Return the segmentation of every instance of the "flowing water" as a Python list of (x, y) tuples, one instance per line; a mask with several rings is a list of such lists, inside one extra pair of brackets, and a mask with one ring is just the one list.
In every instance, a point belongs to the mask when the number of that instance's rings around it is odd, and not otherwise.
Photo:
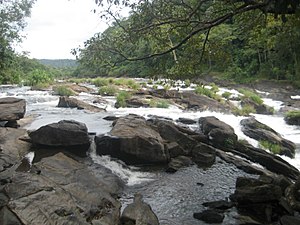
[[(239, 176), (250, 176), (233, 166), (226, 163), (220, 159), (210, 168), (204, 170), (194, 166), (182, 169), (173, 174), (165, 173), (162, 168), (153, 168), (143, 169), (135, 167), (130, 167), (119, 161), (114, 160), (107, 156), (98, 156), (93, 149), (89, 155), (95, 163), (100, 164), (108, 168), (124, 180), (127, 184), (121, 199), (123, 206), (132, 202), (133, 195), (137, 192), (142, 193), (145, 201), (151, 205), (154, 211), (158, 216), (162, 225), (201, 225), (206, 223), (193, 219), (192, 213), (202, 211), (204, 208), (201, 203), (208, 201), (221, 200), (227, 198), (230, 194), (234, 192), (236, 178)], [(197, 121), (200, 117), (207, 116), (214, 116), (232, 126), (240, 139), (245, 139), (255, 146), (259, 145), (256, 141), (244, 135), (241, 131), (240, 121), (247, 117), (237, 117), (233, 115), (207, 111), (201, 112), (184, 111), (174, 106), (167, 109), (139, 108), (125, 108), (117, 109), (113, 107), (115, 100), (114, 98), (107, 98), (106, 112), (93, 113), (82, 110), (63, 108), (57, 108), (59, 97), (55, 96), (49, 91), (31, 91), (29, 87), (5, 86), (0, 86), (0, 97), (15, 96), (13, 97), (24, 98), (27, 102), (27, 116), (33, 116), (33, 121), (24, 127), (29, 130), (36, 129), (44, 125), (64, 119), (72, 119), (86, 124), (90, 133), (104, 134), (110, 131), (112, 122), (102, 119), (108, 115), (122, 116), (132, 113), (149, 118), (153, 116), (159, 116), (171, 118), (175, 121), (179, 118), (189, 118)], [(284, 120), (282, 115), (260, 115), (254, 114), (253, 116), (259, 121), (269, 126), (282, 135), (283, 137), (292, 141), (298, 146), (296, 150), (296, 157), (292, 159), (286, 157), (282, 157), (300, 170), (300, 127), (287, 125)], [(231, 210), (225, 217), (224, 224), (236, 224), (235, 219), (237, 213)], [(277, 110), (281, 109), (282, 102), (272, 100), (268, 98), (264, 99), (265, 104), (272, 106)], [(95, 96), (88, 94), (81, 94), (78, 98), (91, 103)], [(229, 91), (236, 94), (236, 90), (219, 89), (222, 91)], [(192, 129), (197, 129), (198, 124), (189, 126)]]

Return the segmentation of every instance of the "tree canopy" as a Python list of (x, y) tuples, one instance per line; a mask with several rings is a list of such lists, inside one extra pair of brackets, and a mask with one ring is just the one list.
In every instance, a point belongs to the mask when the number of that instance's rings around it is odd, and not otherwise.
[[(84, 49), (73, 49), (83, 68), (88, 70), (92, 73), (98, 74), (142, 76), (146, 74), (181, 74), (190, 75), (200, 73), (204, 70), (217, 69), (230, 73), (251, 75), (262, 72), (266, 66), (270, 68), (272, 76), (279, 76), (280, 71), (284, 70), (283, 65), (279, 63), (284, 59), (290, 58), (286, 71), (289, 75), (282, 75), (282, 77), (295, 77), (298, 72), (299, 51), (295, 50), (297, 43), (289, 41), (299, 39), (299, 8), (300, 0), (154, 0), (143, 0), (139, 1), (129, 0), (95, 0), (101, 11), (101, 17), (111, 22), (111, 26), (102, 33), (97, 34), (85, 42)], [(125, 9), (130, 14), (126, 16), (120, 12)]]

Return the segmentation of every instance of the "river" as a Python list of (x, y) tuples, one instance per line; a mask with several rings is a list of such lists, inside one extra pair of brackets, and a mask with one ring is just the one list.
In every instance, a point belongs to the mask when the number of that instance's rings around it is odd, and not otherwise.
[[(202, 225), (207, 223), (193, 219), (192, 213), (201, 211), (205, 208), (202, 206), (202, 202), (226, 199), (235, 189), (235, 181), (238, 176), (250, 176), (234, 166), (224, 162), (220, 159), (210, 168), (204, 170), (194, 166), (182, 169), (173, 174), (165, 173), (163, 169), (159, 168), (140, 168), (127, 166), (117, 161), (113, 160), (108, 156), (100, 156), (96, 155), (95, 150), (91, 148), (90, 156), (94, 162), (105, 166), (110, 169), (125, 181), (127, 185), (120, 200), (125, 205), (131, 202), (134, 194), (138, 192), (142, 193), (145, 201), (149, 203), (159, 218), (161, 225)], [(26, 116), (32, 116), (34, 120), (25, 126), (26, 129), (31, 130), (36, 129), (44, 125), (64, 119), (72, 119), (86, 124), (90, 133), (104, 134), (110, 131), (112, 122), (102, 119), (108, 115), (122, 116), (131, 113), (137, 114), (148, 118), (152, 116), (158, 116), (169, 117), (175, 121), (178, 117), (188, 118), (196, 120), (201, 117), (206, 116), (214, 116), (232, 126), (240, 139), (245, 139), (255, 146), (259, 145), (256, 141), (244, 135), (241, 131), (240, 122), (244, 117), (208, 111), (201, 112), (189, 111), (184, 111), (176, 106), (172, 106), (167, 109), (149, 108), (124, 108), (118, 109), (114, 108), (115, 98), (107, 97), (106, 112), (95, 113), (87, 112), (83, 110), (64, 108), (57, 108), (59, 97), (53, 95), (48, 91), (32, 91), (29, 87), (7, 86), (0, 86), (0, 97), (12, 96), (25, 99), (27, 103), (27, 107)], [(300, 170), (300, 127), (287, 125), (284, 121), (283, 116), (279, 114), (271, 115), (264, 115), (252, 114), (257, 120), (269, 126), (279, 133), (285, 138), (292, 141), (297, 145), (296, 156), (293, 160), (284, 156), (283, 158)], [(224, 224), (237, 224), (235, 219), (238, 215), (233, 209), (225, 216)], [(265, 98), (264, 102), (276, 110), (280, 109), (282, 102), (272, 100)], [(91, 94), (81, 93), (78, 98), (87, 102), (92, 102), (95, 97)], [(190, 128), (195, 130), (197, 125), (191, 125)], [(230, 90), (233, 94), (236, 90)], [(228, 89), (219, 89), (224, 91)]]

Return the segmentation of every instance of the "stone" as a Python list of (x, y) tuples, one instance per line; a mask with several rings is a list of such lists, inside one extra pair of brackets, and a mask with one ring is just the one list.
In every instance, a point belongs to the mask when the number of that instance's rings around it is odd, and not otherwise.
[(248, 136), (259, 141), (268, 141), (266, 142), (276, 145), (280, 146), (280, 150), (279, 154), (281, 155), (285, 155), (290, 157), (293, 158), (295, 154), (296, 145), (292, 142), (286, 139), (285, 139), (278, 133), (266, 125), (261, 123), (251, 116), (250, 118), (245, 119), (241, 120), (242, 130), (243, 133)]
[(118, 158), (122, 160), (126, 163), (132, 164), (149, 163), (160, 164), (169, 162), (169, 155), (164, 146), (164, 140), (157, 131), (147, 124), (146, 120), (142, 117), (134, 115), (128, 115), (128, 116), (120, 118), (114, 122), (112, 130), (106, 135), (100, 135), (95, 137), (96, 148), (97, 154), (102, 155), (110, 155), (114, 157)]
[(183, 156), (179, 156), (175, 158), (171, 158), (171, 160), (168, 165), (168, 167), (166, 171), (166, 172), (173, 173), (180, 169), (180, 168), (189, 166), (189, 165), (193, 164), (193, 162), (189, 157)]
[(59, 102), (57, 106), (57, 107), (68, 108), (76, 108), (82, 110), (86, 110), (94, 112), (102, 112), (106, 110), (93, 105), (87, 103), (72, 97), (62, 96), (59, 97)]
[(121, 216), (121, 225), (132, 224), (130, 223), (137, 225), (139, 224), (144, 225), (159, 225), (159, 222), (157, 217), (151, 208), (151, 206), (143, 201), (142, 199), (142, 195), (138, 194), (134, 195), (134, 199), (133, 203), (132, 203), (125, 207), (125, 208)]
[(72, 120), (64, 120), (54, 123), (43, 126), (38, 129), (34, 131), (29, 132), (29, 136), (32, 143), (34, 144), (47, 146), (54, 147), (60, 146), (65, 147), (76, 147), (74, 146), (82, 147), (81, 151), (87, 151), (90, 145), (90, 137), (89, 139), (87, 128), (85, 124)]
[(0, 98), (0, 121), (13, 121), (18, 120), (24, 117), (26, 110), (26, 101), (23, 99), (16, 98), (12, 97), (7, 97), (5, 98)]
[(191, 154), (192, 156), (193, 161), (199, 166), (202, 167), (208, 167), (214, 164), (216, 157), (216, 149), (213, 147), (209, 145), (202, 143), (198, 143), (192, 150)]
[(62, 153), (59, 153), (50, 157), (44, 158), (39, 162), (34, 164), (36, 168), (41, 173), (23, 172), (16, 172), (11, 178), (11, 183), (5, 184), (4, 191), (9, 199), (7, 205), (14, 215), (27, 225), (32, 224), (54, 224), (63, 225), (61, 224), (87, 225), (91, 224), (95, 221), (101, 221), (103, 225), (115, 225), (119, 223), (120, 209), (120, 204), (115, 198), (122, 188), (119, 183), (119, 179), (108, 170), (101, 167), (95, 168), (89, 166), (85, 163), (71, 158)]
[(207, 223), (222, 223), (225, 217), (223, 214), (218, 212), (214, 210), (210, 210), (210, 209), (199, 213), (195, 213), (194, 212), (193, 217), (199, 220), (201, 220)]
[(286, 215), (280, 218), (280, 225), (299, 225), (300, 223), (300, 217), (290, 216)]

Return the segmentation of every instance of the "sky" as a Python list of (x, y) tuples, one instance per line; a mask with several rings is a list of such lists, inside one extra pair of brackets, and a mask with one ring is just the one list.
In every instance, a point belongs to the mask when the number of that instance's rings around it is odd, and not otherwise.
[(25, 28), (23, 33), (26, 37), (21, 45), (17, 47), (17, 51), (22, 52), (22, 51), (29, 52), (29, 58), (46, 59), (74, 59), (75, 57), (70, 53), (72, 49), (79, 46), (83, 46), (83, 42), (87, 40), (97, 32), (104, 31), (107, 26), (104, 22), (101, 22), (98, 14), (92, 13), (96, 6), (94, 0), (37, 0), (32, 9), (31, 13), (31, 17), (27, 19), (27, 27)]

